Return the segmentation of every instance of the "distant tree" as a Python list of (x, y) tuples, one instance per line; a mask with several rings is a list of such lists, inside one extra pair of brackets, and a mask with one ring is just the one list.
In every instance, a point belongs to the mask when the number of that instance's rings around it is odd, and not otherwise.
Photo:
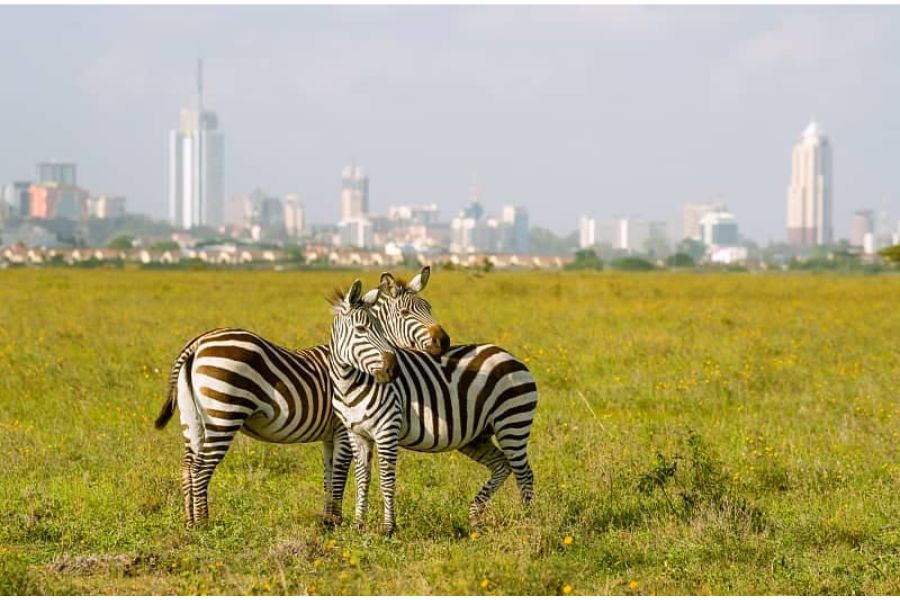
[(628, 256), (616, 259), (612, 261), (611, 266), (613, 269), (625, 271), (650, 271), (655, 270), (655, 266), (649, 261), (647, 259), (635, 256)]
[(287, 258), (289, 262), (301, 263), (304, 262), (304, 255), (302, 249), (299, 245), (295, 244), (289, 244), (285, 246), (285, 251)]
[(690, 268), (695, 266), (695, 262), (691, 255), (681, 252), (679, 252), (667, 258), (666, 262), (667, 266), (674, 268)]
[(706, 246), (702, 242), (688, 238), (686, 238), (677, 244), (676, 252), (680, 254), (686, 254), (695, 262), (700, 261), (705, 256), (706, 250)]
[(530, 250), (533, 254), (540, 255), (566, 255), (572, 252), (578, 245), (578, 232), (573, 232), (567, 236), (563, 237), (558, 236), (548, 229), (537, 227), (533, 227), (529, 233)]
[(899, 244), (884, 248), (878, 251), (878, 254), (884, 258), (890, 263), (897, 265), (900, 265), (900, 244)]
[(134, 239), (132, 235), (123, 234), (125, 235), (120, 235), (112, 239), (107, 245), (108, 248), (120, 250), (130, 249), (134, 247)]
[(173, 240), (163, 240), (153, 244), (150, 248), (154, 250), (165, 251), (175, 251), (180, 249), (178, 243)]
[(597, 255), (593, 249), (583, 249), (575, 252), (575, 257), (574, 261), (564, 266), (565, 270), (603, 270), (603, 262)]

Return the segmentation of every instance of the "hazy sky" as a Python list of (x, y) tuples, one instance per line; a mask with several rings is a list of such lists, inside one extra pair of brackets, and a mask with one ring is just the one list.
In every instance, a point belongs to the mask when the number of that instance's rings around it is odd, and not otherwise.
[(340, 169), (354, 158), (371, 174), (372, 209), (384, 212), (389, 204), (437, 202), (446, 220), (468, 201), (473, 173), (477, 171), (486, 210), (495, 214), (505, 202), (526, 205), (533, 222), (563, 233), (576, 229), (579, 215), (607, 217), (626, 213), (667, 220), (680, 233), (680, 206), (687, 201), (722, 200), (736, 213), (743, 233), (762, 241), (783, 239), (791, 148), (813, 114), (832, 138), (836, 234), (847, 236), (849, 215), (857, 208), (888, 206), (895, 219), (900, 213), (900, 7), (246, 7), (2, 7), (3, 38), (0, 67), (0, 182), (33, 177), (36, 161), (53, 158), (77, 161), (80, 182), (92, 191), (127, 194), (131, 211), (166, 215), (167, 131), (177, 125), (180, 107), (195, 105), (194, 73), (197, 56), (205, 57), (207, 105), (218, 113), (225, 138), (227, 194), (246, 193), (257, 185), (273, 194), (302, 193), (311, 223), (337, 220)]

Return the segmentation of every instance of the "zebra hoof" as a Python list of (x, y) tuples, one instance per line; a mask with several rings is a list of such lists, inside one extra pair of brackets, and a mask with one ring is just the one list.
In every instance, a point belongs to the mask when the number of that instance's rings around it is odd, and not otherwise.
[(352, 529), (357, 533), (361, 533), (364, 531), (365, 527), (363, 522), (359, 521), (354, 521), (352, 525)]
[(393, 526), (384, 526), (382, 529), (383, 536), (387, 538), (391, 538), (394, 535), (395, 531), (395, 527)]
[(321, 520), (321, 523), (323, 527), (329, 530), (332, 530), (341, 525), (342, 520), (341, 516), (337, 515), (324, 515)]

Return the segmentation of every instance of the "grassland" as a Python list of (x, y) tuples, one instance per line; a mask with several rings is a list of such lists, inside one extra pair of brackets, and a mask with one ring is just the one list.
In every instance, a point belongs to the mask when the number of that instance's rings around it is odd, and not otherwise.
[[(166, 371), (185, 340), (209, 327), (244, 326), (285, 345), (306, 346), (325, 341), (330, 323), (324, 293), (353, 279), (349, 273), (189, 273), (47, 270), (0, 271), (0, 593), (230, 593), (663, 594), (667, 593), (898, 594), (900, 586), (900, 277), (730, 274), (490, 274), (483, 277), (437, 271), (426, 294), (455, 342), (491, 340), (525, 359), (537, 377), (541, 398), (531, 444), (538, 496), (531, 512), (523, 512), (511, 481), (497, 494), (481, 536), (469, 536), (465, 509), (487, 473), (460, 455), (400, 454), (397, 535), (389, 541), (377, 534), (381, 499), (375, 483), (369, 532), (320, 528), (320, 446), (274, 446), (239, 437), (211, 485), (211, 523), (197, 532), (183, 530), (179, 478), (181, 447), (177, 426), (156, 432), (151, 423), (163, 399)], [(353, 510), (351, 485), (344, 512)]]

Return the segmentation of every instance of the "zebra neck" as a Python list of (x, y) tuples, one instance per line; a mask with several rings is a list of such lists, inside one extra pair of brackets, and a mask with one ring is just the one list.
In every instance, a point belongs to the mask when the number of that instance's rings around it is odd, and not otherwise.
[(330, 346), (329, 358), (330, 376), (334, 390), (335, 395), (342, 400), (348, 397), (350, 391), (353, 387), (365, 382), (370, 376), (357, 370), (354, 366), (340, 361), (334, 348)]

